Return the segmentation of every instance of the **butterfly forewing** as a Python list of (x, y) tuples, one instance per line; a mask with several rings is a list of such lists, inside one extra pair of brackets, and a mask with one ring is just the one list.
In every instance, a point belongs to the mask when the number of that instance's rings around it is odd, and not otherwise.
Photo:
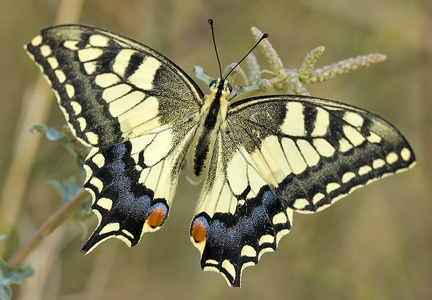
[(142, 135), (165, 124), (179, 126), (197, 114), (201, 105), (202, 93), (192, 80), (179, 68), (162, 55), (151, 49), (134, 41), (100, 29), (74, 25), (65, 25), (45, 29), (25, 47), (35, 61), (42, 69), (56, 95), (63, 112), (70, 127), (78, 138), (85, 144), (98, 147), (110, 145)]
[(86, 175), (85, 186), (92, 196), (93, 203), (92, 207), (99, 220), (99, 225), (83, 249), (84, 253), (90, 251), (102, 241), (111, 237), (118, 237), (131, 247), (138, 242), (143, 232), (156, 230), (165, 222), (175, 190), (181, 166), (194, 135), (203, 95), (194, 82), (179, 68), (166, 58), (155, 51), (130, 39), (100, 29), (77, 25), (65, 25), (45, 29), (26, 46), (27, 51), (39, 66), (55, 93), (70, 128), (81, 142), (90, 147), (91, 151), (85, 162)]
[(357, 108), (332, 101), (317, 98), (296, 96), (278, 96), (274, 97), (261, 97), (233, 104), (227, 119), (231, 133), (236, 142), (245, 147), (265, 180), (270, 186), (273, 192), (291, 208), (300, 212), (314, 212), (325, 208), (355, 189), (382, 177), (407, 169), (415, 164), (415, 159), (412, 149), (405, 139), (393, 126), (374, 114)]

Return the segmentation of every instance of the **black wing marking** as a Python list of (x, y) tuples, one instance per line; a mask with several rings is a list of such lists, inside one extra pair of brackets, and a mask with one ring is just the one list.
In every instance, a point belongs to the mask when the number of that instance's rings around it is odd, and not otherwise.
[(203, 96), (197, 85), (176, 65), (154, 50), (125, 37), (99, 29), (80, 25), (63, 25), (45, 29), (25, 47), (32, 59), (38, 64), (54, 92), (71, 130), (80, 141), (92, 149), (85, 162), (86, 174), (85, 186), (92, 196), (92, 207), (99, 220), (99, 225), (83, 249), (84, 253), (90, 251), (104, 240), (115, 236), (130, 246), (135, 245), (144, 232), (158, 230), (166, 220), (175, 190), (180, 168), (195, 132)]
[(409, 144), (397, 129), (378, 116), (364, 110), (336, 102), (317, 98), (296, 96), (278, 96), (274, 97), (260, 97), (237, 102), (231, 108), (228, 118), (229, 127), (237, 143), (245, 147), (265, 180), (271, 187), (273, 192), (294, 210), (307, 213), (322, 210), (356, 189), (378, 179), (411, 168), (415, 163), (415, 156)]
[(189, 124), (185, 124), (185, 130), (182, 135), (174, 135), (170, 129), (161, 130), (156, 133), (150, 133), (144, 136), (135, 138), (129, 141), (104, 148), (98, 149), (94, 148), (87, 158), (85, 164), (87, 176), (85, 183), (85, 187), (92, 195), (93, 202), (92, 207), (99, 220), (99, 224), (81, 251), (86, 253), (91, 251), (104, 240), (114, 237), (123, 241), (130, 247), (138, 243), (143, 233), (156, 231), (161, 228), (168, 216), (170, 208), (175, 192), (183, 160), (190, 145), (196, 128)]
[(335, 102), (310, 97), (288, 96), (249, 98), (233, 104), (228, 113), (226, 129), (222, 129), (218, 136), (199, 204), (190, 229), (191, 240), (201, 253), (201, 265), (203, 269), (220, 272), (232, 286), (240, 286), (241, 275), (244, 268), (256, 264), (263, 252), (275, 250), (279, 241), (291, 229), (293, 209), (300, 212), (315, 212), (323, 209), (357, 188), (380, 178), (412, 167), (415, 162), (414, 154), (408, 143), (395, 128), (379, 117), (369, 112)]
[(62, 25), (45, 29), (25, 47), (30, 56), (40, 67), (56, 96), (70, 128), (84, 144), (99, 147), (113, 145), (146, 133), (158, 127), (168, 124), (179, 126), (186, 120), (197, 114), (202, 103), (203, 94), (193, 80), (172, 62), (154, 50), (125, 37), (100, 29), (79, 25)]
[(263, 253), (275, 250), (280, 239), (291, 230), (292, 210), (274, 194), (259, 173), (254, 163), (243, 147), (236, 145), (234, 140), (228, 134), (220, 133), (216, 141), (213, 154), (201, 196), (190, 230), (191, 240), (201, 253), (201, 267), (206, 271), (215, 271), (221, 273), (230, 286), (239, 287), (242, 273), (245, 267), (252, 266), (256, 264)]

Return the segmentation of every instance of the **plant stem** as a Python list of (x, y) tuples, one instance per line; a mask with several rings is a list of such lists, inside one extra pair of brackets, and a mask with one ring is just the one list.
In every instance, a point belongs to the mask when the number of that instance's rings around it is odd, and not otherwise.
[(59, 225), (63, 223), (71, 213), (89, 197), (88, 193), (84, 190), (83, 190), (75, 196), (72, 200), (66, 203), (46, 221), (42, 225), (32, 236), (25, 244), (20, 247), (8, 261), (8, 264), (12, 267), (19, 266), (23, 261), (40, 243), (43, 239), (56, 229)]

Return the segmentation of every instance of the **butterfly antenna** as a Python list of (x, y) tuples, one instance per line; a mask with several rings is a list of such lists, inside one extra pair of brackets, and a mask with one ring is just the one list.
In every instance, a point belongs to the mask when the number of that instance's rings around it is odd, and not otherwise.
[(257, 42), (245, 56), (231, 69), (225, 77), (224, 80), (226, 80), (231, 73), (236, 69), (247, 56), (259, 45), (261, 41), (267, 38), (268, 38), (269, 34), (266, 33), (265, 32)]
[(208, 23), (210, 24), (211, 28), (212, 36), (215, 52), (217, 59), (218, 64), (220, 73), (220, 78), (222, 78), (222, 72), (221, 65), (217, 49), (216, 44), (214, 30), (213, 21), (212, 19), (208, 19)]

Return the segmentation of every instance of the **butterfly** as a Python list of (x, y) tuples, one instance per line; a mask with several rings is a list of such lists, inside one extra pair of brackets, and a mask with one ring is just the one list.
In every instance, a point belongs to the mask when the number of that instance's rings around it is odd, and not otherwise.
[(210, 83), (208, 93), (204, 94), (193, 80), (173, 62), (153, 49), (128, 38), (102, 29), (79, 25), (61, 25), (42, 30), (25, 48), (49, 82), (71, 131), (81, 143), (91, 149), (84, 163), (86, 174), (84, 187), (91, 194), (93, 211), (100, 221), (82, 250), (86, 254), (107, 239), (115, 237), (132, 246), (136, 245), (144, 233), (158, 230), (166, 222), (182, 168), (186, 164), (194, 179), (204, 178), (202, 190), (190, 228), (190, 239), (201, 255), (201, 267), (206, 271), (216, 271), (223, 275), (229, 285), (239, 287), (243, 268), (257, 264), (263, 253), (275, 250), (281, 238), (291, 230), (293, 212), (313, 213), (323, 210), (354, 190), (380, 178), (408, 169), (415, 164), (415, 156), (409, 144), (396, 128), (375, 114), (346, 104), (309, 96), (287, 95), (262, 96), (233, 101), (231, 84), (222, 76)]

